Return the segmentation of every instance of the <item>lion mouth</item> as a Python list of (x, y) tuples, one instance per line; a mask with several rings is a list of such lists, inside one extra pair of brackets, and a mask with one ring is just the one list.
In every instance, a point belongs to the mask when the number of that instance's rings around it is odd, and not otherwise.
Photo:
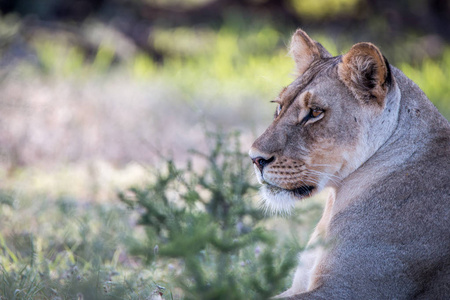
[(292, 190), (288, 190), (291, 191), (295, 196), (302, 197), (300, 198), (311, 196), (312, 193), (315, 188), (314, 186), (308, 186), (306, 185)]
[(305, 185), (294, 189), (285, 189), (278, 186), (274, 185), (264, 182), (262, 187), (260, 191), (262, 198), (265, 209), (277, 213), (290, 213), (294, 209), (295, 205), (298, 201), (312, 196), (313, 193), (317, 190), (316, 186)]
[(276, 193), (278, 191), (284, 191), (289, 192), (293, 194), (293, 196), (300, 198), (303, 198), (311, 196), (313, 192), (316, 188), (315, 186), (304, 185), (294, 189), (284, 189), (280, 187), (267, 183), (265, 183), (269, 190)]

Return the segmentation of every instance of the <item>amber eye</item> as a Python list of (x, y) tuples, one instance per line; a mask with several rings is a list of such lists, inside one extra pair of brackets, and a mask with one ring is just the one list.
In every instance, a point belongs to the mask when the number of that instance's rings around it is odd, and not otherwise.
[(316, 118), (322, 114), (323, 112), (322, 110), (318, 109), (311, 109), (310, 115), (314, 118)]

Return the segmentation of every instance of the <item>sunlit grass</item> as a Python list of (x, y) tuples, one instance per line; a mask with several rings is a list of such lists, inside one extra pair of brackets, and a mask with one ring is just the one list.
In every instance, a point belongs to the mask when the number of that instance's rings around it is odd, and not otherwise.
[(134, 228), (136, 217), (120, 203), (83, 203), (72, 197), (52, 198), (44, 194), (29, 195), (15, 193), (13, 203), (0, 205), (0, 213), (2, 217), (0, 224), (2, 230), (0, 234), (0, 295), (6, 299), (60, 299), (72, 299), (78, 295), (87, 299), (146, 299), (155, 288), (153, 267), (149, 266), (145, 268), (139, 261), (128, 254), (127, 244), (140, 236)]

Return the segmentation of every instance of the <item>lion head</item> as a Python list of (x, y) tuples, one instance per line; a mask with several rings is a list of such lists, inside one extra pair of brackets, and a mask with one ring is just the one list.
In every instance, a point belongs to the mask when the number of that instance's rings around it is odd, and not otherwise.
[(353, 46), (345, 55), (333, 57), (318, 43), (314, 41), (302, 30), (297, 30), (291, 39), (290, 52), (295, 62), (298, 76), (290, 85), (283, 89), (274, 101), (277, 105), (273, 122), (253, 144), (249, 153), (253, 162), (257, 179), (262, 185), (261, 194), (268, 208), (277, 211), (288, 211), (297, 200), (313, 195), (328, 186), (337, 187), (344, 178), (353, 172), (378, 150), (393, 132), (397, 122), (400, 93), (388, 62), (377, 47), (369, 43), (360, 43)]

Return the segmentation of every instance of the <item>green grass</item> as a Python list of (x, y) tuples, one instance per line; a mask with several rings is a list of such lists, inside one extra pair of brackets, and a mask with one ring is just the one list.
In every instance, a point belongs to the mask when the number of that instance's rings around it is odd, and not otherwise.
[(107, 204), (80, 204), (74, 199), (67, 198), (49, 199), (44, 196), (27, 199), (20, 196), (13, 201), (18, 204), (0, 206), (2, 217), (2, 232), (0, 236), (0, 294), (6, 299), (53, 299), (57, 297), (64, 299), (73, 299), (78, 293), (88, 299), (143, 299), (151, 292), (152, 284), (143, 266), (128, 255), (126, 241), (134, 238), (131, 213), (122, 206)]

